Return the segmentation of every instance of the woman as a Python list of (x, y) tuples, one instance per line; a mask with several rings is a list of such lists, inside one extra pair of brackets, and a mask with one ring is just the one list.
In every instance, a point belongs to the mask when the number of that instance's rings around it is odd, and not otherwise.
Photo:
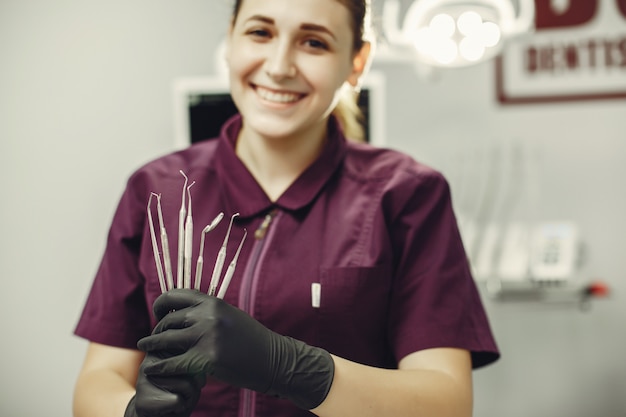
[[(370, 58), (370, 45), (364, 38), (368, 12), (367, 0), (237, 0), (229, 32), (227, 54), (232, 96), (241, 114), (227, 122), (220, 137), (150, 162), (131, 177), (112, 224), (106, 251), (75, 333), (91, 341), (75, 390), (74, 416), (294, 416), (315, 414), (321, 416), (470, 416), (472, 412), (472, 369), (496, 361), (498, 352), (469, 270), (453, 214), (447, 183), (440, 174), (400, 153), (346, 141), (347, 119), (336, 117), (339, 98), (346, 85), (357, 90)], [(166, 230), (176, 230), (182, 180), (180, 169), (196, 184), (191, 188), (196, 242), (203, 228), (219, 211), (234, 219), (228, 253), (233, 255), (245, 229), (256, 233), (242, 248), (237, 269), (223, 301), (206, 293), (207, 279), (200, 290), (175, 289), (160, 295), (145, 208), (151, 192), (161, 193)], [(220, 249), (226, 225), (222, 224), (206, 239), (205, 262)]]

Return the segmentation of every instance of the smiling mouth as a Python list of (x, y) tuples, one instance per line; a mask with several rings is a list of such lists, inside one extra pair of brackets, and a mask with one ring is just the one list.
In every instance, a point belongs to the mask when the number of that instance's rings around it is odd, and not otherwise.
[(299, 101), (305, 94), (301, 94), (289, 92), (281, 92), (273, 90), (268, 89), (257, 85), (252, 85), (257, 94), (264, 100), (269, 102), (276, 103), (284, 104), (293, 103)]

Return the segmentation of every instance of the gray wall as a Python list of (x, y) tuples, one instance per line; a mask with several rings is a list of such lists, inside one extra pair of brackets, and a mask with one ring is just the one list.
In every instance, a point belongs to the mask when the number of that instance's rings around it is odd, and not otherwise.
[[(0, 299), (2, 330), (0, 353), (0, 416), (70, 416), (73, 385), (87, 343), (71, 335), (103, 249), (108, 224), (127, 176), (142, 162), (173, 149), (171, 82), (176, 77), (212, 74), (214, 49), (226, 26), (230, 0), (144, 1), (0, 0), (0, 183), (3, 194), (0, 221), (0, 273), (3, 283)], [(409, 67), (378, 66), (388, 75), (387, 131), (389, 146), (404, 150), (449, 174), (454, 192), (461, 192), (453, 159), (468, 149), (497, 147), (512, 141), (540, 154), (541, 186), (534, 207), (538, 219), (572, 219), (582, 228), (587, 255), (579, 275), (584, 278), (602, 278), (613, 288), (611, 299), (594, 302), (590, 311), (582, 312), (572, 306), (521, 302), (503, 303), (484, 297), (504, 358), (496, 365), (476, 372), (476, 416), (485, 417), (611, 417), (626, 416), (626, 366), (622, 355), (626, 350), (624, 287), (626, 232), (626, 196), (621, 179), (626, 177), (626, 104), (624, 100), (501, 108), (495, 101), (492, 64), (443, 74), (431, 81), (419, 80)]]
[[(509, 302), (493, 301), (483, 290), (483, 297), (503, 355), (501, 361), (494, 366), (475, 372), (476, 392), (475, 416), (484, 417), (559, 417), (626, 416), (626, 366), (622, 358), (626, 342), (626, 305), (623, 301), (626, 239), (626, 192), (620, 180), (626, 175), (626, 106), (624, 101), (529, 106), (500, 108), (494, 101), (492, 65), (443, 74), (433, 85), (391, 83), (388, 119), (391, 142), (397, 147), (441, 169), (450, 179), (454, 197), (469, 190), (455, 187), (461, 183), (458, 168), (459, 154), (483, 164), (490, 152), (518, 146), (530, 154), (537, 153), (540, 184), (531, 202), (523, 206), (519, 217), (541, 221), (572, 220), (580, 227), (584, 249), (582, 263), (574, 282), (582, 283), (595, 279), (605, 280), (612, 289), (612, 298), (592, 302), (590, 310), (583, 312), (574, 304), (563, 302), (548, 303), (513, 301)], [(409, 71), (386, 69), (392, 77), (408, 82)]]

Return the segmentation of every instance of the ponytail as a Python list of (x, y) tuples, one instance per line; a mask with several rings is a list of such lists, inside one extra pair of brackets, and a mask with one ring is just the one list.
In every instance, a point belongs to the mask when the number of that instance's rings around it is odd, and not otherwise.
[(363, 125), (364, 117), (357, 103), (358, 95), (359, 93), (349, 88), (345, 88), (342, 92), (339, 100), (335, 108), (332, 113), (337, 119), (347, 139), (357, 142), (365, 142), (366, 140)]

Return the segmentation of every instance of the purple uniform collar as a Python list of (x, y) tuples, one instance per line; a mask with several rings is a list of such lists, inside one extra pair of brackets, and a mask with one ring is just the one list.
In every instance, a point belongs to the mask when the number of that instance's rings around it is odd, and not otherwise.
[(227, 122), (222, 129), (216, 154), (215, 166), (218, 174), (222, 181), (220, 192), (225, 195), (228, 207), (233, 212), (235, 207), (242, 217), (250, 217), (276, 206), (289, 210), (298, 210), (310, 204), (315, 197), (329, 180), (342, 162), (345, 156), (347, 148), (346, 140), (335, 118), (331, 116), (328, 126), (327, 140), (321, 154), (274, 203), (270, 200), (240, 159), (235, 153), (235, 143), (242, 125), (242, 119), (241, 115), (236, 115)]

